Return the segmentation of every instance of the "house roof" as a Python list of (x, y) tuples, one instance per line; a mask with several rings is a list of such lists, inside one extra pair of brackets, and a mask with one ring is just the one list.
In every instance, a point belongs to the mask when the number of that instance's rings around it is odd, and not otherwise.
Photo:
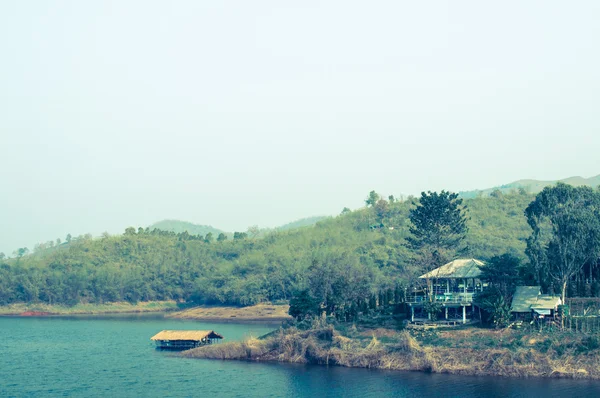
[(218, 334), (211, 330), (163, 330), (151, 338), (151, 340), (185, 340), (200, 341), (204, 338), (218, 338), (222, 339), (224, 337), (222, 335)]
[(511, 312), (529, 312), (532, 310), (547, 310), (556, 309), (561, 303), (560, 297), (540, 294), (540, 286), (517, 286), (512, 302)]
[(511, 312), (531, 312), (531, 305), (535, 304), (540, 293), (540, 286), (517, 286), (512, 302)]
[(485, 265), (485, 263), (479, 260), (473, 259), (456, 259), (419, 277), (422, 279), (453, 279), (478, 278), (482, 273), (479, 267)]

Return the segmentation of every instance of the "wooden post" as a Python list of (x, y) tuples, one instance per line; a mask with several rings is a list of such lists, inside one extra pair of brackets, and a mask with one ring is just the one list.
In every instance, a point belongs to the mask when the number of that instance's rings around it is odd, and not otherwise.
[(445, 310), (445, 319), (448, 320), (448, 308), (446, 305)]
[(448, 278), (447, 280), (446, 293), (450, 293), (450, 281)]
[(466, 324), (466, 306), (464, 305), (462, 306), (463, 312), (463, 324)]
[(414, 306), (411, 305), (411, 322), (414, 322)]

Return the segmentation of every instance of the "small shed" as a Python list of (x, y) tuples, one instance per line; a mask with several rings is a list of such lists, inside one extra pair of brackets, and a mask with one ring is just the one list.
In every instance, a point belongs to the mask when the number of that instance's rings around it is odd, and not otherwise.
[(560, 297), (541, 294), (540, 286), (517, 286), (512, 302), (511, 309), (511, 313), (517, 318), (537, 317), (542, 318), (555, 316), (558, 306), (562, 304)]
[(205, 345), (217, 343), (223, 336), (211, 330), (163, 330), (150, 339), (156, 342), (156, 347), (160, 349), (185, 350)]

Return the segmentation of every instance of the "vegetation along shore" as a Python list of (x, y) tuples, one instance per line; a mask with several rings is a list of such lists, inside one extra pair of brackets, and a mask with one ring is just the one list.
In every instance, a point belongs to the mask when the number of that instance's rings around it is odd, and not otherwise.
[(241, 342), (230, 342), (184, 351), (180, 355), (187, 358), (200, 358), (255, 361), (269, 361), (396, 370), (404, 370), (467, 375), (525, 377), (556, 377), (586, 379), (600, 379), (600, 337), (567, 333), (541, 333), (511, 329), (493, 330), (472, 327), (442, 330), (427, 330), (361, 329), (354, 326), (335, 328), (330, 325), (321, 325), (317, 324), (305, 331), (296, 327), (283, 328), (261, 338), (250, 338)]

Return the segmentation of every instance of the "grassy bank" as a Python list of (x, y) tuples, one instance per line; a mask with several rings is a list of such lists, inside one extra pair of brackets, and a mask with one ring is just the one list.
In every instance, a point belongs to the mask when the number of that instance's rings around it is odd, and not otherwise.
[(470, 375), (483, 375), (521, 377), (561, 377), (591, 379), (600, 379), (600, 343), (598, 337), (569, 334), (543, 334), (513, 330), (497, 331), (470, 328), (440, 332), (434, 331), (421, 332), (397, 331), (387, 329), (359, 330), (352, 328), (341, 333), (330, 326), (318, 326), (306, 332), (295, 328), (281, 329), (261, 339), (252, 338), (242, 342), (234, 342), (199, 348), (183, 352), (182, 357), (201, 358), (291, 362), (398, 370), (407, 370)]
[(140, 302), (136, 304), (131, 304), (127, 302), (120, 302), (101, 304), (77, 304), (73, 306), (52, 305), (44, 304), (29, 304), (21, 303), (4, 306), (0, 306), (0, 315), (20, 315), (24, 313), (41, 313), (51, 315), (99, 314), (122, 313), (158, 312), (173, 311), (178, 308), (176, 301), (151, 301), (147, 302)]
[(257, 305), (244, 307), (220, 306), (201, 306), (188, 309), (168, 315), (174, 318), (213, 321), (273, 321), (273, 322), (291, 319), (288, 313), (289, 305), (280, 305), (261, 304)]

